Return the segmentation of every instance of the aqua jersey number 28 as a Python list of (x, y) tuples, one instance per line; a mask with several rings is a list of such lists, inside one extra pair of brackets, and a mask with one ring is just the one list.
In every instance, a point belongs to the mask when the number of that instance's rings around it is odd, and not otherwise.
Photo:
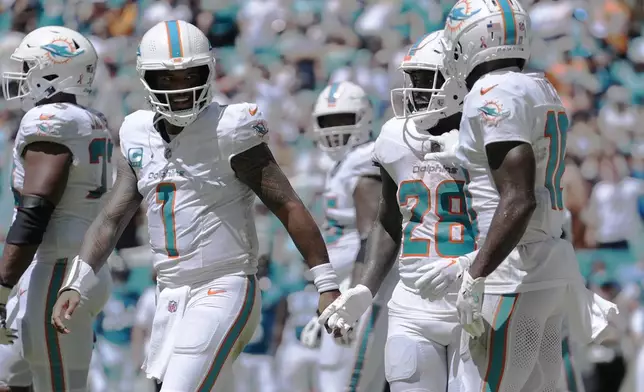
[(559, 112), (549, 111), (547, 115), (545, 127), (544, 136), (549, 139), (549, 152), (545, 176), (545, 186), (550, 193), (551, 205), (552, 210), (564, 210), (563, 194), (563, 190), (561, 182), (565, 167), (565, 156), (567, 137), (567, 132), (569, 125), (568, 117), (564, 111)]
[(173, 258), (180, 256), (177, 249), (175, 210), (176, 185), (172, 183), (158, 183), (156, 190), (156, 200), (158, 204), (161, 204), (161, 217), (164, 225), (165, 241), (166, 250), (168, 257)]
[(107, 164), (111, 162), (113, 150), (113, 142), (108, 138), (95, 138), (90, 143), (88, 148), (89, 154), (90, 164), (102, 164), (101, 185), (97, 188), (88, 192), (86, 198), (91, 199), (100, 199), (107, 191), (107, 181), (112, 179), (107, 179)]
[[(434, 212), (438, 219), (434, 225), (434, 233), (435, 251), (439, 257), (454, 257), (466, 254), (475, 250), (478, 231), (474, 212), (469, 209), (471, 198), (465, 190), (465, 182), (452, 180), (442, 181), (435, 190), (435, 206), (432, 205), (432, 192), (422, 180), (403, 181), (399, 187), (398, 198), (399, 205), (404, 207), (413, 202), (411, 216), (403, 231), (401, 257), (429, 257), (432, 238), (414, 237), (414, 231), (425, 222), (426, 217), (434, 207)], [(454, 231), (459, 229), (460, 233)]]

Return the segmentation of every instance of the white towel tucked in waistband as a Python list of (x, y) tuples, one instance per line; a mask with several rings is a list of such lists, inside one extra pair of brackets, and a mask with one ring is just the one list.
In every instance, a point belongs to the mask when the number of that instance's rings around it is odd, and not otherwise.
[(183, 286), (175, 289), (164, 288), (158, 296), (149, 345), (147, 355), (142, 367), (148, 378), (162, 381), (170, 360), (174, 347), (174, 342), (177, 335), (177, 327), (183, 317), (190, 290), (190, 286)]

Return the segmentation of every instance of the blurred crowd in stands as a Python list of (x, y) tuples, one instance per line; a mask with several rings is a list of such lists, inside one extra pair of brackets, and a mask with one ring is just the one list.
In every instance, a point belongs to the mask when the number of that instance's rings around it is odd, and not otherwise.
[[(5, 0), (0, 0), (0, 72), (10, 65), (7, 60), (26, 32), (44, 25), (65, 25), (89, 36), (99, 54), (99, 66), (94, 84), (95, 90), (88, 104), (106, 114), (111, 129), (117, 131), (127, 113), (145, 108), (144, 92), (135, 69), (136, 47), (142, 34), (159, 21), (181, 19), (194, 23), (208, 35), (217, 58), (216, 101), (223, 103), (243, 101), (258, 102), (271, 127), (271, 148), (304, 199), (314, 208), (324, 180), (325, 161), (310, 140), (310, 117), (315, 97), (331, 81), (354, 80), (369, 92), (377, 118), (373, 134), (376, 138), (381, 124), (392, 115), (389, 91), (403, 82), (398, 65), (410, 45), (426, 33), (441, 29), (454, 0)], [(607, 297), (620, 300), (627, 313), (635, 313), (629, 330), (638, 345), (644, 340), (644, 285), (644, 192), (644, 0), (520, 0), (530, 11), (534, 35), (530, 70), (545, 72), (564, 100), (572, 123), (569, 133), (565, 178), (566, 205), (571, 215), (572, 238), (590, 286)], [(0, 99), (0, 168), (3, 180), (0, 190), (0, 240), (10, 221), (10, 200), (7, 177), (11, 162), (10, 147), (23, 112)], [(286, 237), (268, 217), (259, 227), (264, 251), (274, 263), (289, 264), (299, 257), (282, 239)], [(131, 261), (128, 270), (143, 268), (131, 289), (138, 294), (153, 282), (145, 262)], [(132, 248), (145, 243), (145, 233), (138, 232), (136, 219), (121, 248)], [(616, 357), (636, 355), (615, 345), (612, 349)], [(145, 259), (145, 250), (135, 256)], [(135, 279), (120, 274), (117, 279)], [(265, 213), (258, 205), (259, 216)]]

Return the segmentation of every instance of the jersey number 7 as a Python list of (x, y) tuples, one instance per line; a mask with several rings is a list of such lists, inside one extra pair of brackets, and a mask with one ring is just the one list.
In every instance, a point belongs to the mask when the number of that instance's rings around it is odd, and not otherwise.
[(156, 200), (158, 204), (161, 204), (161, 214), (164, 227), (166, 250), (168, 257), (175, 258), (179, 256), (177, 246), (175, 212), (175, 205), (176, 187), (174, 183), (158, 183), (156, 190)]
[(405, 206), (412, 202), (411, 216), (403, 231), (401, 257), (429, 257), (431, 240), (427, 238), (414, 238), (414, 231), (425, 222), (427, 216), (433, 208), (437, 219), (433, 229), (436, 254), (440, 257), (457, 257), (471, 252), (476, 249), (476, 239), (478, 232), (474, 211), (468, 208), (470, 197), (466, 191), (464, 181), (447, 180), (440, 183), (435, 189), (435, 202), (432, 206), (432, 192), (422, 180), (403, 181), (399, 186), (398, 201), (400, 206)]

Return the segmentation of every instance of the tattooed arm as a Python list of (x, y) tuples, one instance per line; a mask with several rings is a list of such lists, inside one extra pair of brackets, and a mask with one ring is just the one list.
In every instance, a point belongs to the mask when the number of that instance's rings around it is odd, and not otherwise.
[(137, 178), (132, 168), (121, 153), (117, 153), (117, 177), (106, 204), (86, 233), (78, 256), (69, 268), (56, 302), (52, 311), (52, 324), (62, 334), (71, 333), (65, 324), (81, 301), (81, 294), (94, 279), (96, 274), (106, 262), (122, 233), (142, 202), (142, 197), (137, 190)]
[[(329, 258), (323, 238), (315, 221), (303, 203), (293, 189), (290, 183), (275, 160), (266, 143), (261, 143), (251, 148), (233, 156), (230, 161), (231, 166), (239, 179), (256, 193), (261, 200), (282, 223), (310, 269), (325, 265), (329, 266)], [(318, 312), (321, 312), (341, 294), (337, 288), (322, 289), (318, 285), (318, 290), (321, 291), (318, 306)], [(337, 282), (332, 285), (337, 287)]]
[(117, 153), (117, 176), (113, 187), (108, 195), (109, 199), (86, 233), (79, 254), (80, 258), (92, 267), (95, 273), (100, 270), (113, 250), (122, 233), (142, 202), (142, 197), (138, 191), (136, 174), (122, 154)]
[(533, 149), (529, 143), (519, 142), (500, 142), (486, 145), (486, 152), (492, 177), (500, 196), (498, 205), (493, 216), (488, 234), (469, 271), (472, 278), (485, 277), (495, 270), (516, 246), (524, 233), (536, 206), (535, 185), (536, 165)]
[(292, 187), (287, 178), (275, 160), (268, 146), (263, 142), (249, 149), (232, 157), (230, 162), (232, 168), (240, 180), (255, 192), (261, 200), (282, 223), (310, 268), (329, 262), (328, 254), (323, 238), (315, 221)]
[(72, 153), (65, 145), (51, 142), (35, 142), (26, 146), (23, 153), (24, 181), (19, 197), (16, 218), (12, 224), (7, 236), (0, 266), (0, 284), (6, 287), (13, 287), (24, 273), (32, 261), (45, 232), (51, 217), (65, 190), (72, 159)]
[(372, 228), (378, 216), (378, 211), (380, 196), (382, 189), (382, 182), (380, 176), (362, 176), (359, 179), (353, 194), (354, 205), (356, 210), (356, 224), (361, 239), (360, 248), (355, 261), (353, 268), (351, 283), (351, 287), (355, 286), (358, 282), (361, 276), (367, 249), (367, 239)]
[(366, 255), (364, 263), (362, 276), (359, 283), (366, 286), (371, 292), (375, 294), (394, 264), (400, 246), (402, 231), (402, 216), (399, 209), (397, 198), (397, 185), (384, 168), (381, 167), (382, 189), (382, 195), (380, 199), (377, 218), (369, 235), (366, 246)]

